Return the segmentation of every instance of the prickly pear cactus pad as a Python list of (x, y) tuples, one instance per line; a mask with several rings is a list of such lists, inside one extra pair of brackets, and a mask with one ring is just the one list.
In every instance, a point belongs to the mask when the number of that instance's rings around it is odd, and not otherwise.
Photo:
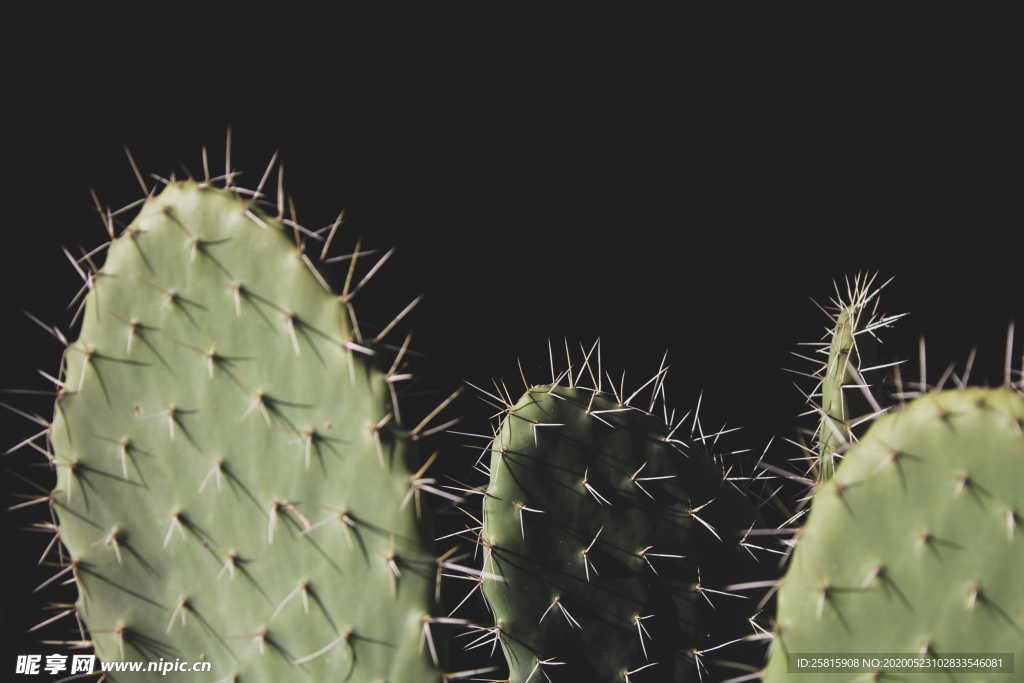
[[(849, 452), (831, 480), (819, 485), (810, 514), (779, 592), (777, 627), (765, 679), (771, 681), (795, 680), (787, 670), (787, 653), (915, 653), (941, 655), (955, 653), (1015, 653), (1017, 672), (1024, 661), (1024, 530), (1020, 529), (1024, 510), (1024, 399), (1010, 388), (978, 389), (930, 392), (878, 420)], [(1009, 680), (1013, 675), (956, 674), (956, 680)], [(862, 673), (829, 675), (830, 681), (867, 680)]]
[(877, 275), (858, 275), (851, 280), (847, 278), (843, 289), (835, 282), (835, 295), (827, 306), (818, 306), (828, 317), (829, 323), (822, 341), (806, 342), (801, 346), (811, 347), (818, 357), (812, 357), (799, 352), (794, 355), (813, 364), (812, 372), (790, 370), (796, 374), (814, 379), (816, 383), (805, 398), (816, 421), (816, 427), (813, 433), (814, 449), (804, 447), (809, 465), (807, 474), (813, 474), (817, 480), (827, 480), (833, 475), (836, 465), (849, 445), (856, 441), (855, 427), (866, 422), (860, 415), (853, 415), (847, 392), (853, 392), (855, 398), (864, 395), (867, 405), (860, 407), (879, 412), (880, 407), (868, 390), (866, 375), (870, 372), (890, 368), (898, 362), (867, 367), (860, 351), (865, 342), (877, 341), (877, 332), (892, 325), (906, 314), (886, 316), (878, 313), (881, 292), (893, 279), (876, 286)]
[(440, 681), (431, 629), (437, 565), (418, 509), (420, 456), (415, 443), (430, 428), (401, 428), (389, 387), (401, 378), (397, 360), (377, 361), (371, 339), (362, 338), (347, 305), (359, 285), (350, 274), (343, 297), (328, 290), (302, 251), (298, 224), (268, 216), (242, 195), (201, 182), (176, 182), (144, 202), (136, 218), (110, 245), (103, 268), (89, 276), (80, 337), (66, 348), (60, 395), (50, 437), (59, 480), (51, 498), (71, 560), (50, 581), (76, 579), (80, 594), (77, 610), (101, 659), (209, 659), (213, 674), (179, 674), (191, 681)]
[(664, 370), (647, 385), (653, 399), (626, 396), (620, 387), (605, 391), (596, 380), (589, 389), (574, 383), (573, 372), (587, 376), (584, 364), (561, 375), (565, 382), (530, 387), (514, 405), (505, 393), (503, 416), (489, 451), (490, 484), (484, 498), (481, 542), (485, 554), (484, 571), (497, 580), (483, 579), (483, 592), (496, 620), (493, 628), (482, 629), (475, 645), (493, 647), (500, 643), (510, 667), (510, 681), (689, 681), (705, 676), (719, 654), (714, 647), (747, 633), (753, 602), (724, 588), (738, 577), (756, 575), (756, 564), (745, 534), (754, 524), (754, 504), (744, 494), (739, 455), (712, 455), (718, 434), (704, 434), (694, 412), (677, 418), (654, 406), (663, 388)]

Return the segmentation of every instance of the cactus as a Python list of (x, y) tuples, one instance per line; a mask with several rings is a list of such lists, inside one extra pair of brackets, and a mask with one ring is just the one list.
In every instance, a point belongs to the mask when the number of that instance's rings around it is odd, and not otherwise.
[(877, 340), (876, 331), (890, 326), (907, 314), (886, 316), (878, 313), (879, 295), (893, 278), (874, 288), (877, 275), (858, 275), (851, 281), (846, 279), (844, 292), (835, 282), (835, 295), (829, 308), (818, 306), (830, 320), (823, 340), (803, 344), (814, 348), (826, 359), (814, 358), (798, 352), (794, 355), (813, 364), (813, 373), (791, 370), (796, 374), (814, 379), (816, 383), (810, 392), (803, 395), (817, 421), (813, 436), (815, 448), (805, 450), (809, 464), (808, 472), (813, 474), (817, 480), (824, 481), (833, 476), (837, 460), (856, 439), (855, 428), (864, 421), (862, 416), (852, 416), (846, 390), (859, 389), (873, 412), (881, 409), (867, 388), (866, 373), (891, 367), (894, 363), (865, 368), (858, 337), (866, 334)]
[[(933, 654), (1013, 652), (1018, 663), (1024, 655), (1024, 592), (1018, 570), (1024, 563), (1024, 541), (1020, 526), (1024, 505), (1024, 399), (1009, 388), (992, 389), (970, 388), (928, 393), (875, 422), (865, 436), (853, 446), (831, 480), (818, 486), (811, 512), (779, 592), (777, 625), (765, 681), (787, 681), (787, 654), (839, 652), (857, 653), (888, 652)], [(864, 680), (855, 674), (834, 680)]]
[(311, 232), (286, 215), (279, 187), (276, 217), (261, 210), (262, 185), (254, 192), (235, 187), (230, 167), (223, 188), (208, 181), (169, 181), (160, 194), (148, 196), (126, 230), (115, 236), (111, 212), (106, 214), (111, 238), (102, 270), (85, 273), (92, 256), (74, 261), (86, 281), (80, 335), (64, 353), (54, 420), (47, 430), (58, 484), (46, 498), (56, 513), (59, 539), (71, 554), (43, 585), (74, 578), (80, 594), (73, 612), (84, 622), (100, 659), (209, 659), (217, 681), (352, 680), (441, 681), (433, 629), (450, 620), (434, 616), (439, 563), (429, 540), (429, 515), (420, 509), (420, 494), (432, 491), (419, 439), (439, 429), (431, 423), (438, 410), (410, 429), (402, 422), (395, 386), (410, 375), (402, 368), (408, 341), (388, 359), (382, 341), (411, 306), (374, 336), (361, 334), (351, 302), (391, 252), (360, 279), (354, 278), (359, 252), (344, 259), (347, 277), (341, 295), (331, 292), (304, 251), (304, 237), (324, 242), (323, 258), (336, 230)]
[[(903, 316), (878, 316), (875, 277), (856, 277), (834, 304), (814, 389), (806, 395), (817, 420), (807, 479), (718, 445), (733, 428), (703, 429), (699, 405), (680, 417), (667, 406), (665, 364), (635, 392), (603, 372), (599, 341), (556, 375), (552, 354), (550, 383), (530, 385), (516, 401), (503, 383), (482, 394), (500, 410), (478, 467), (490, 477), (484, 490), (437, 486), (422, 440), (452, 425), (435, 423), (454, 395), (409, 427), (396, 388), (411, 376), (405, 367), (409, 338), (395, 348), (383, 343), (416, 304), (416, 299), (373, 335), (362, 331), (352, 301), (388, 259), (388, 252), (357, 278), (365, 252), (326, 258), (341, 221), (312, 232), (287, 213), (279, 174), (276, 206), (263, 194), (274, 160), (254, 191), (235, 186), (229, 155), (223, 182), (170, 179), (156, 196), (131, 163), (146, 194), (134, 219), (117, 235), (114, 212), (102, 211), (110, 242), (71, 261), (85, 282), (75, 301), (82, 330), (75, 341), (44, 325), (64, 346), (52, 421), (13, 409), (46, 428), (17, 444), (41, 452), (56, 472), (56, 487), (15, 507), (49, 504), (56, 568), (38, 588), (73, 582), (79, 599), (39, 627), (74, 616), (81, 638), (64, 644), (94, 647), (101, 659), (207, 659), (214, 665), (210, 681), (446, 681), (481, 675), (490, 669), (443, 673), (444, 645), (434, 634), (442, 624), (469, 627), (468, 649), (502, 649), (512, 683), (546, 680), (689, 681), (754, 669), (727, 656), (735, 644), (773, 639), (768, 667), (733, 679), (784, 680), (790, 653), (835, 651), (1008, 652), (1024, 658), (1024, 591), (1011, 571), (1024, 563), (1020, 526), (1024, 512), (1024, 378), (1013, 384), (1008, 343), (1005, 388), (974, 390), (948, 370), (934, 393), (920, 380), (923, 395), (891, 412), (882, 408), (866, 386), (864, 366), (857, 341)], [(766, 495), (767, 470), (813, 487), (813, 507), (780, 590), (775, 633), (761, 629), (749, 590), (776, 586), (756, 554), (777, 551), (753, 543), (754, 534), (785, 535), (793, 529), (761, 529), (761, 507), (784, 487)], [(484, 551), (482, 571), (461, 566), (452, 551), (435, 556), (424, 493), (462, 502), (452, 491), (483, 494), (479, 525), (446, 537), (469, 534)], [(305, 250), (309, 240), (323, 242), (320, 260), (345, 263), (343, 288), (334, 293)], [(448, 617), (438, 608), (443, 573), (473, 584)], [(451, 616), (478, 591), (495, 620), (489, 627)], [(858, 387), (871, 411), (855, 419), (844, 391)], [(793, 523), (805, 514), (773, 500)], [(961, 389), (940, 391), (951, 375)], [(97, 270), (92, 258), (105, 249), (105, 263)]]
[(755, 507), (745, 493), (751, 469), (738, 452), (723, 454), (714, 450), (726, 428), (707, 434), (700, 425), (699, 408), (678, 418), (664, 406), (666, 366), (640, 388), (650, 392), (649, 401), (601, 376), (600, 351), (591, 346), (582, 363), (572, 364), (547, 385), (529, 386), (515, 403), (503, 384), (485, 397), (500, 407), (502, 418), (488, 450), (490, 483), (485, 491), (480, 539), (485, 555), (482, 590), (495, 619), (469, 646), (503, 647), (512, 681), (563, 680), (627, 681), (634, 680), (687, 681), (707, 676), (709, 661), (722, 654), (716, 647), (739, 637), (754, 609), (751, 600), (723, 589), (727, 583), (755, 573), (754, 546), (746, 536), (756, 519)]
[[(816, 373), (823, 402), (812, 409), (819, 417), (819, 450), (808, 454), (826, 470), (834, 452), (844, 457), (833, 475), (811, 479), (790, 475), (810, 488), (810, 514), (804, 527), (779, 530), (782, 535), (794, 534), (792, 561), (782, 581), (771, 585), (778, 589), (777, 618), (768, 662), (766, 669), (733, 680), (789, 680), (791, 656), (818, 654), (922, 653), (929, 654), (1013, 652), (1018, 658), (1024, 653), (1024, 593), (1014, 573), (1024, 560), (1018, 529), (1024, 507), (1024, 481), (1018, 473), (1024, 451), (1024, 385), (1014, 383), (1012, 324), (1007, 339), (1003, 388), (970, 388), (973, 350), (961, 377), (951, 364), (935, 387), (928, 386), (923, 339), (920, 346), (920, 379), (904, 392), (898, 362), (863, 369), (858, 356), (847, 352), (856, 334), (883, 327), (902, 316), (876, 317), (873, 313), (868, 324), (859, 324), (865, 303), (873, 299), (877, 310), (877, 291), (867, 294), (872, 280), (856, 278), (847, 298), (837, 297), (835, 324), (822, 351), (830, 354), (825, 373)], [(897, 407), (882, 407), (862, 377), (865, 371), (895, 366)], [(847, 380), (862, 391), (871, 412), (852, 420), (842, 393)], [(835, 680), (867, 680), (901, 671), (877, 671)], [(942, 390), (951, 378), (957, 390)]]

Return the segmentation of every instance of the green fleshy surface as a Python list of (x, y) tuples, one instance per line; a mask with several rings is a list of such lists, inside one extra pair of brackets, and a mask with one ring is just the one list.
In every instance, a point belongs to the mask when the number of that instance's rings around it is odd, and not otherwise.
[[(537, 661), (551, 659), (563, 664), (542, 667), (552, 681), (623, 681), (625, 673), (652, 663), (657, 665), (630, 677), (635, 681), (695, 681), (697, 668), (690, 651), (739, 635), (752, 608), (749, 600), (711, 595), (718, 609), (711, 610), (694, 588), (699, 567), (703, 586), (719, 588), (748, 572), (751, 559), (738, 547), (738, 538), (754, 520), (751, 503), (723, 480), (721, 468), (702, 446), (691, 443), (687, 449), (665, 441), (669, 430), (659, 418), (634, 409), (626, 410), (608, 395), (567, 387), (535, 387), (524, 395), (505, 418), (491, 449), (491, 480), (484, 506), (485, 569), (503, 579), (484, 581), (484, 592), (496, 619), (513, 682), (543, 679)], [(697, 514), (719, 532), (721, 542), (691, 516), (689, 511), (715, 499)], [(602, 502), (583, 485), (588, 482), (607, 502)], [(645, 562), (642, 552), (651, 545), (649, 559), (657, 573)], [(658, 553), (686, 556), (682, 559), (654, 557)], [(601, 531), (585, 559), (582, 553)], [(645, 632), (641, 645), (638, 616)], [(544, 512), (519, 511), (522, 505)], [(654, 497), (646, 496), (637, 482)]]
[[(773, 644), (765, 681), (785, 681), (808, 678), (787, 673), (786, 653), (932, 653), (940, 656), (956, 653), (1014, 653), (1018, 673), (1024, 661), (1024, 531), (1021, 527), (1024, 497), (1024, 399), (1008, 389), (971, 389), (930, 393), (880, 419), (846, 455), (834, 478), (820, 489), (779, 593), (778, 636)], [(937, 674), (927, 680), (984, 681), (1016, 680), (1012, 674)], [(866, 680), (863, 674), (828, 674), (828, 681)]]
[[(57, 506), (62, 538), (77, 565), (80, 611), (101, 659), (210, 659), (212, 674), (173, 674), (160, 680), (217, 681), (433, 681), (441, 678), (421, 644), (424, 617), (433, 607), (435, 561), (413, 504), (402, 506), (410, 485), (410, 469), (419, 465), (411, 443), (382, 431), (380, 452), (373, 427), (391, 408), (382, 370), (345, 345), (353, 339), (343, 302), (320, 286), (283, 226), (227, 191), (179, 181), (145, 203), (136, 219), (112, 245), (88, 299), (80, 338), (65, 353), (67, 391), (60, 400), (51, 436), (58, 464)], [(387, 559), (393, 552), (402, 575), (394, 581)], [(338, 520), (342, 508), (354, 519), (354, 529)], [(337, 644), (309, 661), (296, 663), (333, 643)]]

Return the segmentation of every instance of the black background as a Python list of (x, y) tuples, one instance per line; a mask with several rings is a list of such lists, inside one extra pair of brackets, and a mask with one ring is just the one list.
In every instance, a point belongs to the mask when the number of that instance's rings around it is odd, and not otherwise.
[[(827, 38), (804, 50), (784, 43), (718, 44), (706, 50), (631, 50), (612, 40), (539, 57), (528, 43), (504, 43), (508, 54), (442, 46), (392, 46), (354, 55), (328, 50), (299, 65), (279, 60), (290, 48), (271, 48), (265, 61), (247, 62), (226, 47), (201, 58), (140, 57), (141, 42), (100, 60), (86, 47), (63, 54), (59, 68), (29, 59), (8, 75), (4, 156), (6, 214), (0, 272), (3, 388), (44, 388), (35, 368), (55, 371), (61, 348), (21, 314), (24, 309), (67, 329), (67, 302), (81, 284), (58, 247), (99, 244), (105, 234), (88, 197), (90, 187), (114, 208), (140, 196), (121, 146), (130, 145), (145, 172), (182, 174), (180, 161), (199, 173), (199, 145), (208, 144), (215, 169), (222, 168), (225, 129), (234, 128), (234, 165), (246, 171), (241, 184), (254, 185), (272, 151), (280, 149), (302, 222), (319, 228), (344, 207), (349, 217), (338, 245), (362, 235), (370, 246), (398, 246), (397, 254), (371, 287), (362, 314), (382, 322), (418, 292), (427, 295), (412, 319), (424, 384), (448, 389), (463, 379), (516, 378), (515, 357), (543, 379), (547, 340), (603, 341), (606, 366), (625, 367), (634, 382), (651, 375), (666, 348), (673, 367), (669, 394), (685, 405), (703, 388), (710, 413), (746, 427), (744, 439), (757, 448), (770, 436), (792, 436), (802, 401), (784, 371), (796, 341), (817, 339), (826, 321), (808, 299), (827, 300), (834, 279), (863, 269), (897, 276), (883, 299), (886, 312), (913, 314), (886, 338), (884, 358), (908, 357), (926, 335), (933, 381), (948, 362), (979, 348), (978, 380), (1000, 381), (1007, 323), (1024, 324), (1021, 252), (1019, 110), (1013, 104), (1020, 77), (1006, 68), (996, 40), (980, 48), (951, 38), (894, 49), (881, 58), (873, 41), (851, 40), (824, 54)], [(41, 510), (2, 514), (4, 646), (12, 652), (43, 652), (25, 630), (40, 619), (46, 598), (29, 592), (52, 571), (33, 566), (46, 538), (21, 531)], [(3, 506), (26, 488), (11, 473), (47, 480), (28, 451), (3, 457)], [(31, 425), (4, 414), (3, 443), (11, 445), (30, 433)], [(459, 406), (469, 431), (482, 430), (480, 409), (469, 399)], [(46, 403), (10, 395), (5, 399), (47, 414)], [(199, 49), (183, 34), (177, 47), (185, 54)]]

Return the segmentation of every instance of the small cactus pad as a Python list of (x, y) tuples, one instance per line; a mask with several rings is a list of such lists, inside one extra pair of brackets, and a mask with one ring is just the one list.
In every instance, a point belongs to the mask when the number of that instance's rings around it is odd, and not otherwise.
[[(754, 520), (754, 506), (729, 477), (740, 473), (740, 456), (712, 456), (711, 447), (718, 435), (692, 434), (700, 420), (686, 423), (636, 406), (635, 396), (574, 386), (569, 370), (569, 385), (532, 386), (515, 405), (509, 403), (490, 449), (490, 484), (485, 494), (482, 540), (485, 563), (484, 593), (496, 620), (492, 638), (504, 648), (512, 681), (673, 681), (696, 680), (697, 670), (710, 666), (701, 650), (741, 635), (754, 608), (751, 601), (723, 590), (726, 584), (751, 574), (755, 562), (742, 543)], [(659, 373), (652, 391), (657, 399), (665, 373)]]
[[(1024, 399), (1012, 390), (972, 388), (928, 393), (876, 421), (847, 455), (831, 480), (820, 484), (779, 595), (777, 628), (765, 677), (769, 682), (794, 680), (787, 670), (787, 654), (816, 653), (1014, 653), (1018, 669), (1024, 659), (1024, 528)], [(862, 674), (830, 675), (830, 681), (865, 680)], [(966, 677), (961, 680), (990, 680), (984, 677)]]
[(835, 469), (836, 452), (850, 441), (847, 410), (843, 387), (855, 373), (850, 366), (855, 339), (854, 334), (857, 328), (858, 309), (853, 304), (838, 307), (828, 348), (828, 359), (823, 369), (825, 373), (821, 381), (821, 392), (820, 421), (817, 434), (818, 444), (818, 476), (823, 480), (831, 477)]
[(846, 278), (844, 290), (836, 281), (834, 296), (827, 307), (818, 306), (828, 317), (830, 323), (822, 340), (803, 344), (816, 348), (818, 359), (799, 353), (793, 354), (814, 364), (813, 373), (794, 371), (803, 376), (810, 376), (818, 381), (805, 397), (817, 421), (814, 433), (815, 449), (808, 452), (810, 465), (809, 473), (816, 473), (816, 479), (824, 481), (831, 477), (842, 454), (856, 439), (854, 427), (863, 421), (854, 418), (846, 392), (864, 393), (868, 406), (858, 406), (877, 412), (880, 408), (867, 390), (866, 372), (891, 367), (894, 363), (869, 368), (864, 365), (862, 351), (865, 342), (876, 338), (876, 332), (893, 324), (904, 315), (885, 316), (878, 313), (881, 292), (893, 278), (874, 288), (877, 275), (857, 275), (851, 280)]
[[(59, 517), (60, 537), (73, 558), (60, 574), (78, 579), (78, 609), (101, 659), (208, 659), (213, 663), (209, 681), (440, 681), (428, 649), (437, 568), (424, 525), (418, 520), (412, 471), (421, 466), (413, 433), (397, 427), (385, 371), (349, 320), (348, 299), (330, 292), (315, 273), (289, 223), (264, 215), (253, 202), (224, 189), (190, 181), (173, 183), (144, 203), (136, 219), (110, 244), (104, 268), (91, 275), (80, 337), (65, 352), (63, 384), (51, 433), (58, 483), (51, 499)], [(182, 673), (189, 681), (208, 678)]]

